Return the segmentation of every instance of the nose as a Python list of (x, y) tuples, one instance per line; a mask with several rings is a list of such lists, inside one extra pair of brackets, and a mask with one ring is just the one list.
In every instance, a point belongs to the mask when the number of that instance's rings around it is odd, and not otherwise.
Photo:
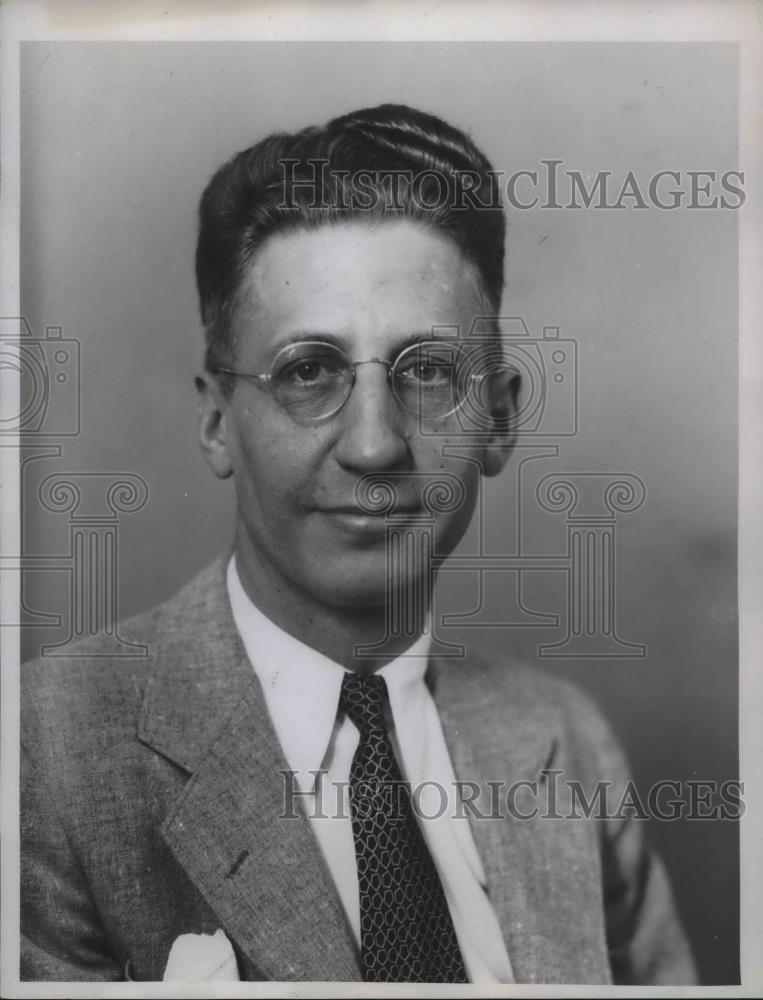
[(388, 369), (383, 362), (371, 361), (356, 365), (355, 384), (345, 405), (338, 415), (341, 429), (335, 448), (335, 455), (340, 465), (351, 471), (366, 473), (404, 467), (410, 462), (411, 455), (406, 437), (406, 430), (409, 422), (393, 396), (388, 383)]

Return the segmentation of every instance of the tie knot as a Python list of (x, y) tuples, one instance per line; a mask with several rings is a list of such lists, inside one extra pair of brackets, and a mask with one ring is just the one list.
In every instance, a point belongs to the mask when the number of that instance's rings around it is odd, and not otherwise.
[(340, 707), (361, 732), (369, 732), (380, 729), (386, 732), (384, 709), (387, 693), (386, 684), (383, 678), (375, 673), (367, 675), (354, 672), (346, 672), (343, 680), (339, 703)]

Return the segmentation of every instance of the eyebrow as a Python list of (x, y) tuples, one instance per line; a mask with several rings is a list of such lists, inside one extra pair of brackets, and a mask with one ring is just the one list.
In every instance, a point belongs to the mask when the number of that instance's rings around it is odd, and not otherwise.
[[(270, 345), (273, 356), (285, 348), (308, 341), (329, 344), (335, 346), (348, 353), (347, 338), (326, 332), (321, 332), (304, 330), (295, 332), (279, 343)], [(408, 347), (421, 342), (432, 340), (444, 340), (446, 337), (435, 337), (431, 331), (427, 333), (413, 334), (393, 345), (387, 353), (391, 356), (396, 355)]]

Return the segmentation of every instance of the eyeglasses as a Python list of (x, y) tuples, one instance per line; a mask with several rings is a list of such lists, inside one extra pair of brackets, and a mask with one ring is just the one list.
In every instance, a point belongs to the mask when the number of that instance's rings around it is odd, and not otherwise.
[(426, 422), (439, 420), (452, 414), (462, 406), (476, 382), (481, 382), (488, 374), (469, 372), (469, 355), (457, 344), (445, 341), (422, 341), (406, 346), (391, 363), (377, 357), (353, 362), (342, 349), (325, 341), (311, 340), (287, 345), (277, 353), (268, 373), (249, 373), (218, 366), (216, 372), (248, 379), (270, 390), (278, 403), (299, 423), (311, 423), (334, 416), (346, 403), (354, 386), (357, 368), (365, 364), (381, 364), (386, 368), (389, 387), (397, 403), (406, 411)]

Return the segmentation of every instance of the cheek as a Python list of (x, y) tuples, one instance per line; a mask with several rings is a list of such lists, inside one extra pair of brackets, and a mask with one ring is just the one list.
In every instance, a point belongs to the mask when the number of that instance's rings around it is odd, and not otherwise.
[(233, 458), (236, 486), (243, 508), (253, 517), (258, 510), (267, 517), (282, 520), (293, 512), (307, 506), (312, 495), (317, 470), (321, 461), (321, 452), (313, 436), (291, 426), (273, 426), (272, 422), (248, 410), (237, 423)]
[[(416, 465), (430, 485), (430, 498), (436, 509), (439, 502), (449, 511), (463, 507), (472, 507), (482, 473), (482, 468), (478, 452), (466, 446), (463, 438), (438, 438), (432, 447), (419, 448), (416, 457)], [(452, 450), (455, 454), (447, 454)]]
[(281, 506), (284, 497), (289, 495), (299, 485), (300, 460), (290, 447), (263, 428), (259, 434), (247, 425), (238, 436), (234, 465), (234, 475), (240, 495), (245, 495), (249, 502), (255, 501), (259, 507)]
[(436, 531), (437, 535), (436, 548), (437, 554), (441, 556), (449, 554), (459, 543), (467, 530), (473, 514), (477, 498), (476, 490), (464, 484), (466, 488), (458, 505), (453, 507), (442, 514), (436, 516)]
[[(437, 445), (426, 453), (420, 453), (418, 468), (426, 474), (427, 488), (426, 504), (435, 514), (437, 550), (440, 555), (448, 553), (456, 546), (468, 528), (479, 495), (481, 471), (475, 455), (471, 455), (467, 449), (462, 449), (465, 458), (471, 458), (471, 461), (442, 454), (446, 446), (441, 438)], [(463, 440), (446, 443), (463, 445)]]

